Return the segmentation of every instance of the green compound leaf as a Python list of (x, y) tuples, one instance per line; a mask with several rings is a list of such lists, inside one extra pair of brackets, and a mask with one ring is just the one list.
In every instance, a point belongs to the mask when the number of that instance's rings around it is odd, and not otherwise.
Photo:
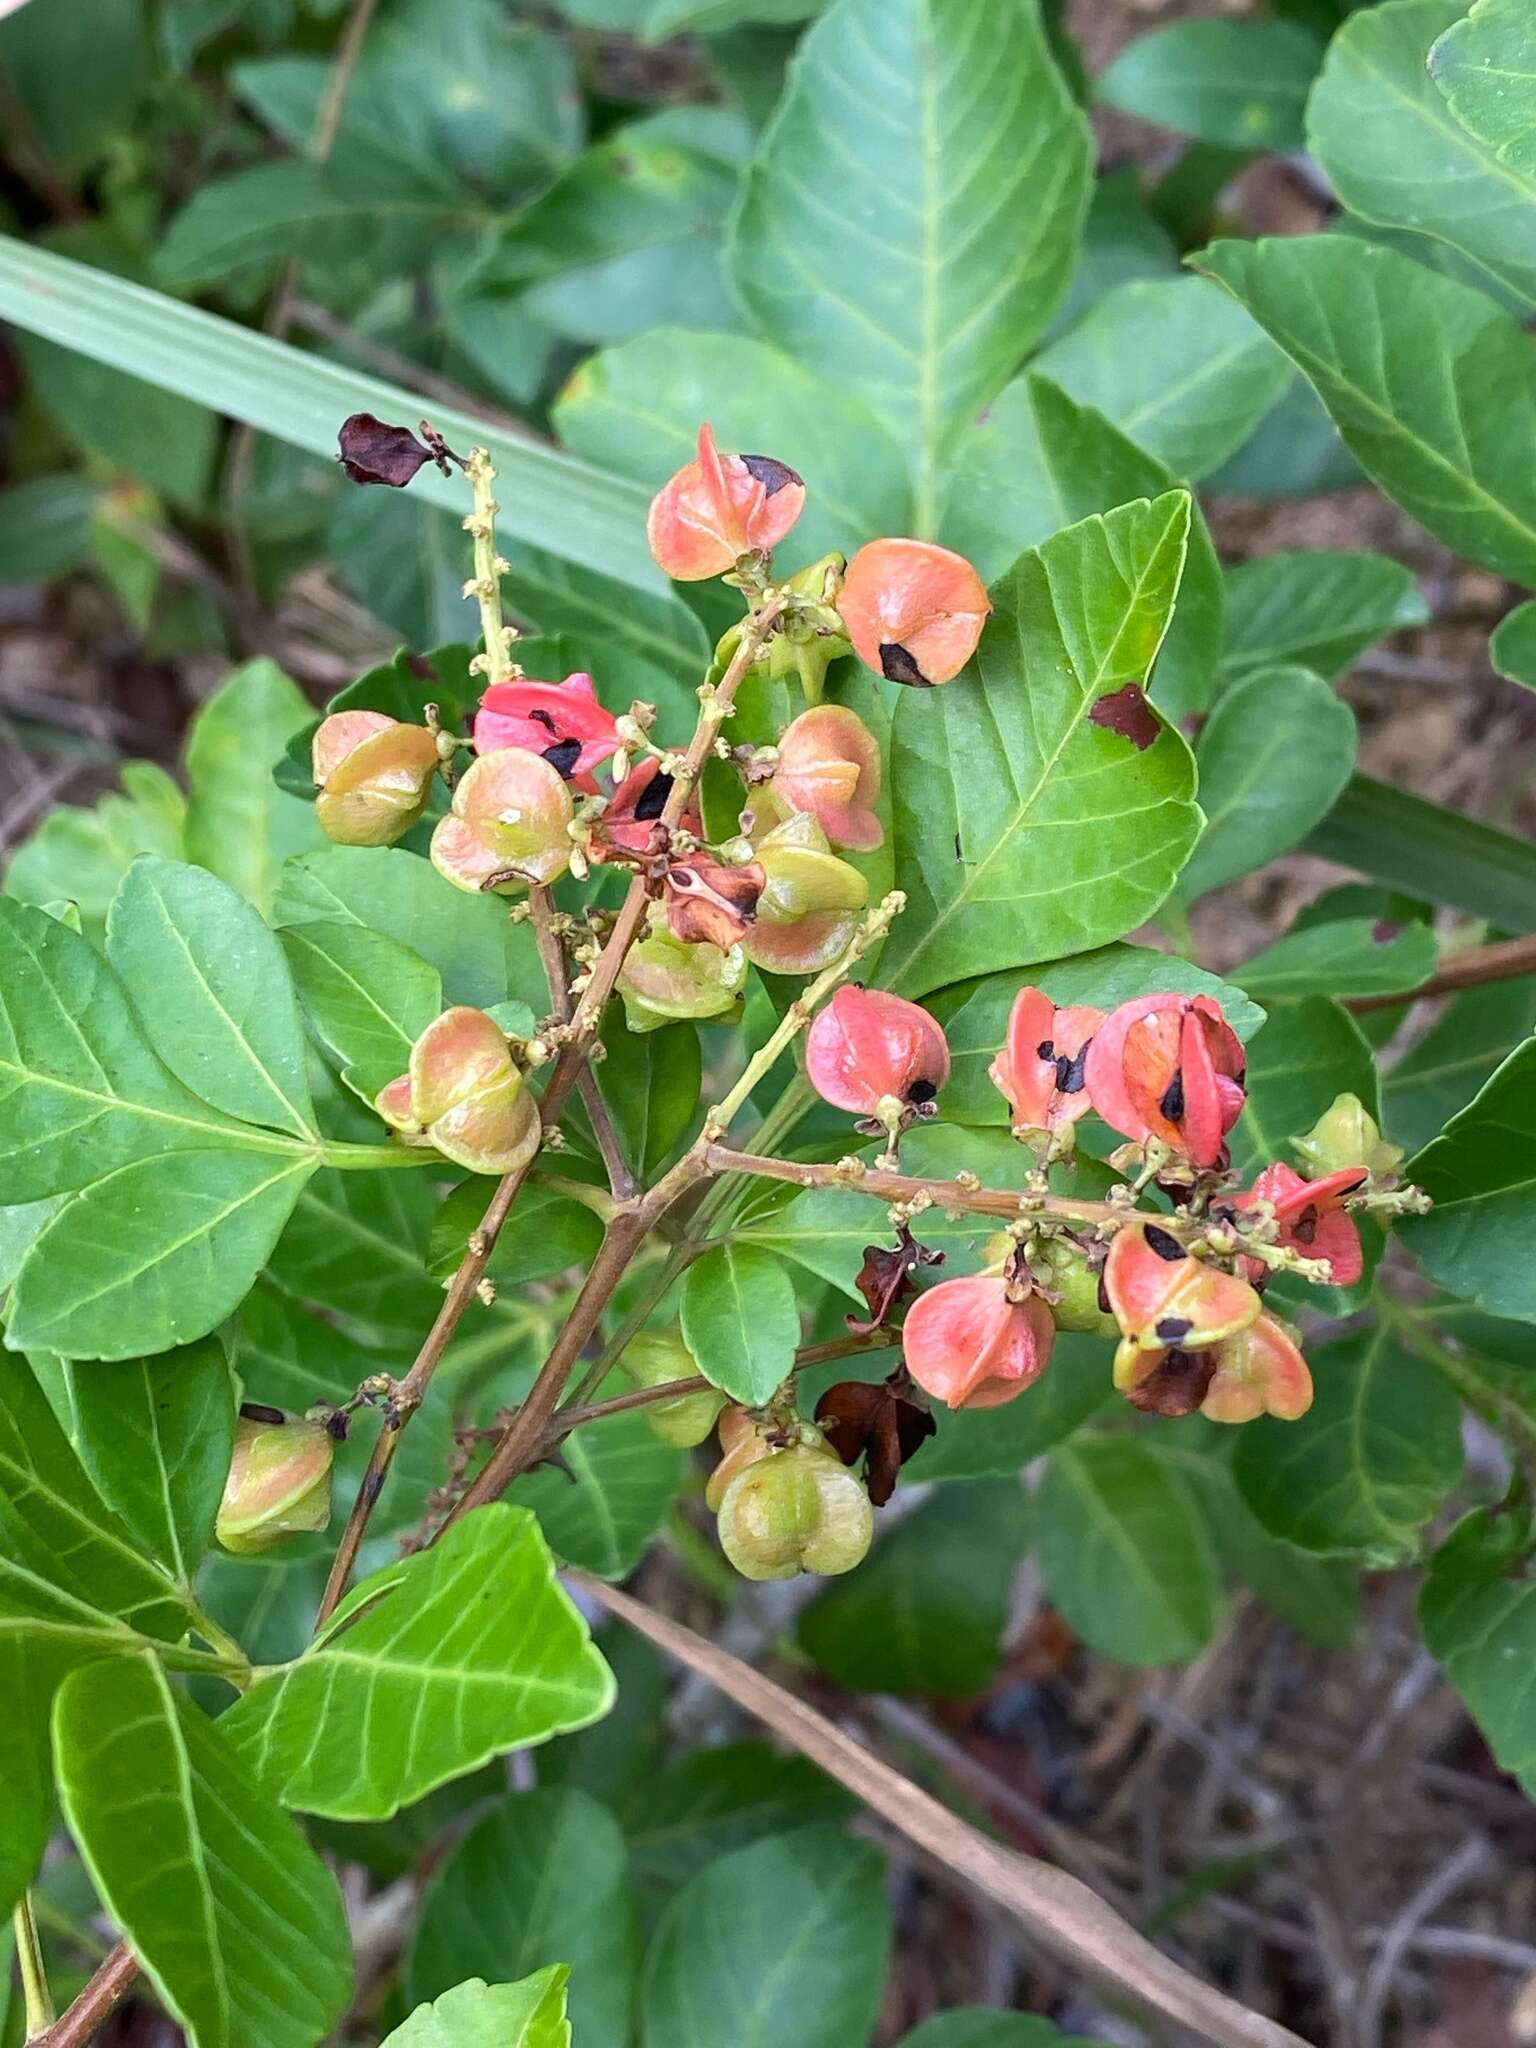
[(1233, 566), (1226, 575), (1224, 675), (1234, 678), (1277, 665), (1297, 664), (1331, 680), (1343, 672), (1366, 647), (1397, 627), (1423, 623), (1429, 614), (1409, 569), (1387, 557), (1365, 553), (1314, 551), (1282, 551)]
[(670, 1891), (725, 1853), (762, 1838), (810, 1824), (845, 1819), (854, 1808), (849, 1795), (804, 1758), (783, 1754), (765, 1742), (743, 1741), (687, 1752), (636, 1777), (627, 1790), (620, 1812), (637, 1880), (645, 1888)]
[(1040, 1565), (1050, 1595), (1072, 1628), (1101, 1653), (1132, 1664), (1153, 1666), (1188, 1660), (1210, 1640), (1222, 1612), (1223, 1598), (1215, 1553), (1198, 1503), (1181, 1471), (1146, 1439), (1089, 1437), (1054, 1450), (1037, 1501)]
[(1536, 1652), (1536, 1579), (1527, 1576), (1533, 1537), (1528, 1513), (1505, 1514), (1481, 1508), (1465, 1518), (1434, 1555), (1419, 1601), (1419, 1621), (1427, 1644), (1486, 1737), (1498, 1766), (1518, 1778), (1528, 1793), (1536, 1797), (1536, 1724), (1530, 1712), (1530, 1675)]
[(1459, 0), (1389, 0), (1350, 17), (1333, 38), (1306, 113), (1309, 145), (1345, 208), (1364, 221), (1429, 237), (1465, 258), (1473, 278), (1501, 299), (1527, 311), (1536, 309), (1536, 170), (1500, 156), (1456, 117), (1428, 69), (1431, 46), (1464, 13)]
[(515, 1503), (534, 1510), (550, 1546), (560, 1558), (606, 1579), (621, 1580), (635, 1567), (665, 1519), (682, 1485), (687, 1464), (681, 1451), (661, 1440), (642, 1412), (619, 1414), (572, 1433), (561, 1450), (568, 1473), (550, 1466), (521, 1476), (510, 1493)]
[(103, 929), (107, 910), (129, 865), (142, 852), (177, 858), (182, 854), (185, 798), (167, 773), (154, 762), (132, 761), (119, 769), (121, 792), (110, 791), (89, 808), (57, 805), (11, 855), (5, 871), (4, 891), (19, 900), (40, 905), (67, 899), (77, 904), (87, 936), (97, 941)]
[(582, 1619), (554, 1578), (553, 1561), (531, 1512), (496, 1503), (461, 1519), (431, 1548), (359, 1584), (325, 1633), (295, 1662), (257, 1683), (224, 1715), (219, 1726), (237, 1752), (285, 1805), (335, 1819), (381, 1819), (498, 1754), (592, 1722), (612, 1705), (612, 1678)]
[(327, 844), (311, 805), (279, 789), (271, 774), (293, 735), (313, 722), (313, 710), (297, 685), (269, 660), (257, 660), (232, 673), (202, 707), (191, 726), (185, 762), (190, 786), (185, 832), (185, 857), (213, 871), (265, 915), (270, 911), (279, 868), (286, 857)]
[(1263, 1418), (1241, 1430), (1232, 1471), (1242, 1497), (1264, 1527), (1287, 1542), (1323, 1555), (1352, 1554), (1373, 1565), (1393, 1565), (1417, 1554), (1420, 1532), (1456, 1484), (1462, 1471), (1460, 1404), (1440, 1374), (1398, 1344), (1383, 1323), (1365, 1334), (1324, 1346), (1309, 1357), (1316, 1392), (1311, 1410), (1294, 1424)]
[(1415, 988), (1433, 973), (1438, 951), (1430, 926), (1417, 922), (1387, 928), (1368, 917), (1339, 919), (1290, 931), (1238, 969), (1245, 987), (1266, 1003), (1309, 994), (1328, 994), (1341, 997), (1390, 994)]
[(1404, 1171), (1428, 1193), (1434, 1205), (1427, 1215), (1402, 1219), (1401, 1237), (1427, 1273), (1456, 1294), (1468, 1297), (1492, 1314), (1536, 1321), (1536, 1270), (1527, 1254), (1536, 1220), (1536, 1176), (1531, 1172), (1536, 1136), (1536, 1039), (1528, 1039), (1509, 1054), (1474, 1099)]
[(1449, 546), (1518, 583), (1536, 586), (1536, 476), (1522, 458), (1522, 447), (1536, 436), (1536, 347), (1515, 319), (1474, 289), (1429, 271), (1391, 248), (1363, 245), (1351, 238), (1314, 235), (1253, 243), (1217, 242), (1194, 259), (1196, 267), (1220, 280), (1271, 334), (1313, 384), (1357, 459), (1384, 491)]
[(309, 1140), (317, 1136), (306, 1068), (306, 1049), (293, 990), (277, 940), (251, 905), (207, 870), (145, 855), (130, 867), (108, 916), (107, 953), (155, 1049), (201, 1098), (229, 1116)]
[[(835, 1829), (814, 1827), (760, 1840), (707, 1866), (668, 1902), (651, 1940), (642, 1997), (642, 2038), (646, 2048), (717, 2048), (721, 2042), (783, 2041), (799, 2048), (840, 2048), (869, 2039), (879, 2007), (892, 1938), (881, 1855), (869, 1844), (851, 1842)], [(718, 1967), (721, 1954), (731, 1957), (728, 1971)]]
[(1310, 836), (1305, 849), (1354, 868), (1411, 897), (1433, 903), (1451, 904), (1512, 934), (1536, 931), (1536, 845), (1414, 794), (1356, 774), (1328, 818)]
[(941, 460), (950, 436), (1000, 389), (1049, 320), (1076, 258), (1090, 180), (1091, 154), (1087, 125), (1056, 72), (1033, 4), (997, 8), (989, 0), (838, 0), (800, 43), (786, 90), (751, 168), (727, 250), (737, 292), (760, 329), (833, 382), (854, 386), (913, 459), (916, 533), (934, 531)]
[(1428, 1145), (1460, 1110), (1464, 1109), (1501, 1064), (1512, 1046), (1536, 1031), (1536, 978), (1522, 977), (1508, 983), (1468, 990), (1452, 998), (1430, 1029), (1383, 1075), (1381, 1089), (1387, 1134), (1411, 1152)]
[(1303, 111), (1322, 50), (1315, 36), (1292, 22), (1275, 19), (1183, 21), (1140, 37), (1126, 48), (1096, 81), (1096, 96), (1101, 103), (1220, 147), (1244, 151), (1301, 149), (1303, 142)]
[[(801, 1614), (797, 1633), (800, 1645), (818, 1667), (843, 1684), (863, 1691), (968, 1696), (982, 1690), (995, 1674), (1001, 1656), (1015, 1573), (1028, 1537), (1028, 1506), (1020, 1481), (1002, 1479), (944, 1488), (880, 1538), (872, 1554), (858, 1570), (832, 1582)], [(926, 1474), (926, 1466), (913, 1463), (912, 1477)]]
[(1217, 295), (1204, 280), (1184, 278), (1130, 281), (1104, 294), (1077, 326), (1042, 350), (1031, 365), (1082, 405), (1093, 407), (1130, 439), (1181, 479), (1198, 480), (1235, 452), (1282, 395), (1292, 375), (1286, 358), (1241, 308)]
[(370, 1107), (377, 1093), (406, 1070), (414, 1041), (445, 1007), (440, 974), (432, 964), (388, 934), (336, 918), (283, 929), (281, 943), (307, 1019), (319, 1042), (341, 1063), (345, 1081)]
[(902, 693), (892, 743), (897, 881), (908, 901), (882, 956), (881, 979), (909, 998), (975, 976), (1087, 949), (1120, 937), (1152, 914), (1170, 888), (1200, 829), (1192, 758), (1182, 736), (1153, 716), (1131, 739), (1114, 729), (1103, 700), (1146, 680), (1173, 613), (1190, 521), (1188, 494), (1174, 492), (1083, 521), (1026, 553), (993, 591), (995, 607), (973, 663), (942, 690)]
[(714, 1246), (689, 1268), (682, 1285), (680, 1308), (682, 1331), (701, 1372), (734, 1400), (753, 1406), (766, 1402), (790, 1372), (801, 1332), (793, 1280), (779, 1260), (756, 1244), (733, 1243)]
[(1187, 900), (1250, 873), (1299, 843), (1329, 812), (1349, 779), (1354, 763), (1357, 731), (1353, 714), (1322, 678), (1300, 667), (1259, 668), (1225, 690), (1197, 736), (1196, 757), (1206, 828), (1179, 879), (1179, 895)]
[(628, 2048), (642, 1942), (624, 1835), (609, 1810), (583, 1790), (559, 1787), (506, 1797), (455, 1844), (438, 1866), (425, 1891), (405, 1975), (410, 1997), (428, 1998), (467, 1975), (518, 1975), (560, 1960), (569, 1965), (571, 2022), (585, 2048)]
[(384, 2048), (571, 2048), (571, 2028), (566, 2016), (568, 1968), (560, 1963), (516, 1982), (488, 1984), (481, 1978), (471, 1978), (417, 2009), (385, 2038)]
[(53, 1715), (56, 1768), (65, 1817), (101, 1899), (171, 2012), (184, 2024), (191, 2048), (243, 2048), (257, 2039), (273, 2048), (310, 2048), (340, 2019), (352, 1992), (350, 1943), (341, 1893), (294, 1823), (274, 1807), (212, 1722), (171, 1688), (156, 1659), (145, 1653), (86, 1665), (68, 1676), (58, 1692)]

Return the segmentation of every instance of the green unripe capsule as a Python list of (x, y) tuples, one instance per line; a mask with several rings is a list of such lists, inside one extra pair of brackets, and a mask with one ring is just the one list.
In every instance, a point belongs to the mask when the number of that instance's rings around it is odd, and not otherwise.
[(801, 1442), (759, 1458), (735, 1476), (719, 1505), (718, 1528), (724, 1554), (742, 1576), (755, 1581), (786, 1579), (803, 1572), (830, 1577), (853, 1569), (868, 1552), (873, 1532), (873, 1512), (865, 1487), (834, 1455)]
[[(619, 1360), (620, 1368), (641, 1387), (657, 1386), (697, 1374), (698, 1367), (676, 1324), (664, 1330), (642, 1332), (630, 1341)], [(713, 1388), (650, 1403), (641, 1411), (651, 1428), (666, 1442), (686, 1449), (699, 1444), (710, 1433), (726, 1399)]]

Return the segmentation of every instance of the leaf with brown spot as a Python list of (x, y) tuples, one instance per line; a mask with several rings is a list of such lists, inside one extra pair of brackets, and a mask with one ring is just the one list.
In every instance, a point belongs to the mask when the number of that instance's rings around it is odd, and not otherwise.
[(1090, 722), (1125, 738), (1140, 752), (1149, 748), (1158, 738), (1161, 727), (1140, 684), (1130, 680), (1117, 691), (1101, 695), (1090, 708), (1088, 715)]

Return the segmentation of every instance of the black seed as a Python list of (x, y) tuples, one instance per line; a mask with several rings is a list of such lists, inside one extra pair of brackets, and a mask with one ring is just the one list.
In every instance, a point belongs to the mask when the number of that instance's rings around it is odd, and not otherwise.
[(636, 801), (634, 813), (635, 820), (649, 822), (660, 817), (673, 787), (673, 777), (665, 772), (658, 771)]
[(1097, 1304), (1101, 1313), (1107, 1314), (1112, 1313), (1111, 1305), (1104, 1275), (1101, 1269), (1098, 1281), (1097, 1294)]
[(1088, 1049), (1086, 1043), (1070, 1061), (1063, 1054), (1057, 1064), (1057, 1086), (1060, 1093), (1070, 1095), (1081, 1091), (1085, 1084), (1085, 1063)]
[(1193, 1326), (1191, 1318), (1173, 1316), (1160, 1319), (1155, 1326), (1155, 1333), (1164, 1344), (1175, 1344), (1188, 1335)]
[(1318, 1210), (1315, 1205), (1309, 1205), (1293, 1225), (1292, 1234), (1297, 1242), (1304, 1245), (1311, 1245), (1315, 1240), (1320, 1219)]
[(282, 1425), (289, 1419), (282, 1409), (264, 1404), (249, 1402), (242, 1402), (239, 1413), (243, 1419), (270, 1425)]
[(914, 658), (906, 648), (896, 643), (880, 643), (879, 650), (882, 672), (887, 679), (918, 687), (930, 687), (929, 679), (923, 674)]
[(1171, 1122), (1177, 1124), (1184, 1115), (1186, 1105), (1182, 1070), (1177, 1068), (1159, 1103), (1159, 1112)]
[(1043, 1061), (1055, 1062), (1056, 1056), (1053, 1040), (1048, 1039), (1039, 1042), (1036, 1049), (1037, 1057)]
[(743, 454), (740, 459), (753, 477), (764, 484), (766, 495), (770, 498), (787, 485), (802, 485), (803, 479), (792, 468), (772, 457), (753, 454)]
[(1177, 1261), (1185, 1256), (1184, 1249), (1177, 1239), (1157, 1226), (1150, 1224), (1145, 1227), (1145, 1241), (1158, 1257), (1169, 1262)]
[(541, 758), (552, 765), (563, 779), (568, 780), (574, 770), (581, 751), (581, 744), (578, 739), (571, 738), (557, 742), (542, 752)]
[(559, 733), (554, 718), (548, 711), (541, 708), (535, 708), (528, 711), (528, 716), (531, 720), (540, 724), (554, 737)]
[(924, 1078), (913, 1082), (907, 1092), (906, 1101), (913, 1105), (920, 1105), (931, 1101), (936, 1097), (937, 1089), (934, 1083)]

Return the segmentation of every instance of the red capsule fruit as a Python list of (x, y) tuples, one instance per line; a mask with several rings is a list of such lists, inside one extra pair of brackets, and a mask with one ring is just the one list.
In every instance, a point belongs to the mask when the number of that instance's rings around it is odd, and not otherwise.
[[(1275, 1162), (1261, 1171), (1249, 1190), (1232, 1198), (1239, 1211), (1261, 1201), (1272, 1204), (1279, 1229), (1278, 1243), (1307, 1257), (1328, 1261), (1333, 1286), (1347, 1287), (1360, 1280), (1363, 1269), (1363, 1254), (1358, 1228), (1342, 1206), (1346, 1197), (1363, 1187), (1370, 1175), (1365, 1165), (1342, 1168), (1310, 1182), (1284, 1162)], [(1247, 1263), (1264, 1270), (1257, 1260)]]
[(566, 871), (572, 849), (569, 828), (575, 813), (569, 787), (554, 766), (534, 753), (514, 747), (481, 755), (462, 776), (454, 790), (451, 809), (434, 830), (429, 852), (434, 866), (454, 885), (469, 892), (509, 891), (535, 883), (550, 883)]
[(1115, 1352), (1114, 1383), (1137, 1408), (1169, 1419), (1181, 1418), (1199, 1412), (1218, 1424), (1242, 1424), (1267, 1414), (1281, 1420), (1297, 1420), (1310, 1408), (1313, 1396), (1312, 1378), (1292, 1333), (1280, 1320), (1265, 1314), (1248, 1327), (1207, 1349), (1194, 1351), (1177, 1347), (1147, 1352), (1126, 1339)]
[(614, 717), (597, 699), (592, 675), (575, 671), (558, 684), (522, 677), (490, 686), (484, 694), (474, 720), (473, 739), (476, 752), (484, 756), (505, 748), (520, 748), (543, 757), (562, 777), (590, 795), (599, 789), (592, 771), (617, 752), (621, 742)]
[(1032, 1133), (1054, 1135), (1080, 1118), (1090, 1107), (1084, 1076), (1088, 1044), (1104, 1019), (1104, 1012), (1088, 1006), (1070, 1006), (1058, 1010), (1044, 992), (1028, 985), (1020, 990), (1011, 1009), (1005, 1042), (988, 1074), (1010, 1105), (1014, 1132), (1022, 1137)]
[(991, 607), (979, 575), (964, 557), (928, 541), (892, 537), (867, 544), (852, 558), (836, 604), (855, 650), (868, 667), (890, 680), (921, 687), (941, 684), (953, 678), (973, 656)]
[(904, 1361), (914, 1382), (950, 1408), (989, 1408), (1012, 1401), (1038, 1378), (1049, 1362), (1056, 1329), (1048, 1305), (1038, 1293), (1029, 1292), (1018, 1298), (1018, 1289), (1000, 1276), (978, 1275), (940, 1283), (919, 1297), (907, 1314), (902, 1335)]
[(832, 846), (859, 852), (879, 848), (885, 834), (873, 807), (879, 798), (882, 772), (879, 743), (859, 716), (846, 706), (821, 704), (793, 719), (778, 741), (772, 789), (792, 810), (813, 815)]
[(1246, 1281), (1191, 1256), (1169, 1232), (1151, 1222), (1124, 1225), (1116, 1233), (1103, 1268), (1105, 1293), (1122, 1334), (1129, 1343), (1145, 1351), (1173, 1347), (1191, 1351), (1206, 1348), (1250, 1325), (1261, 1312), (1260, 1297)]
[(667, 575), (677, 580), (700, 580), (725, 574), (747, 552), (768, 552), (793, 528), (804, 506), (805, 488), (800, 475), (775, 458), (755, 454), (719, 454), (710, 425), (700, 427), (697, 457), (673, 475), (652, 500), (646, 532), (653, 557)]
[(502, 1175), (524, 1166), (537, 1150), (541, 1134), (539, 1112), (513, 1059), (508, 1040), (493, 1018), (479, 1010), (459, 1005), (444, 1012), (430, 1024), (413, 1045), (408, 1072), (386, 1086), (374, 1100), (378, 1112), (408, 1143), (431, 1146), (471, 1172)]
[(915, 1004), (887, 993), (850, 985), (840, 988), (811, 1024), (807, 1044), (807, 1074), (824, 1101), (860, 1116), (882, 1117), (885, 1104), (920, 1108), (932, 1101), (949, 1077), (951, 1055), (939, 1024)]
[(1203, 1168), (1221, 1162), (1225, 1136), (1243, 1109), (1245, 1061), (1241, 1045), (1213, 998), (1166, 993), (1144, 996), (1119, 1005), (1095, 1032), (1086, 1057), (1083, 1076), (1093, 1109), (1113, 1128), (1139, 1144), (1156, 1140)]

